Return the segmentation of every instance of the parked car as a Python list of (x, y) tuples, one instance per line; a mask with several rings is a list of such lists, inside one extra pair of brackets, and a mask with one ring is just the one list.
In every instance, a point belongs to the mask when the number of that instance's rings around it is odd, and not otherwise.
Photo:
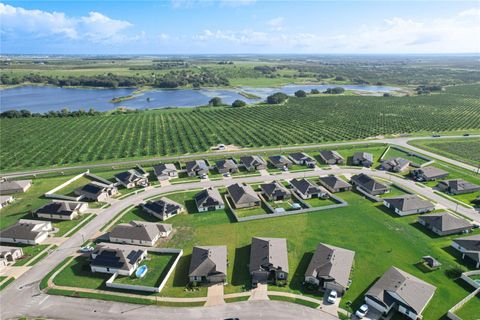
[(84, 253), (88, 253), (94, 251), (94, 248), (90, 246), (85, 246), (80, 248), (80, 252)]
[(431, 137), (437, 138), (435, 137), (440, 137), (440, 135), (436, 134)]
[(464, 136), (470, 136), (470, 134), (466, 133), (464, 134), (462, 135)]
[(355, 315), (360, 319), (361, 319), (367, 315), (369, 308), (367, 304), (363, 304), (356, 312)]
[(327, 296), (327, 301), (332, 304), (334, 304), (338, 295), (337, 291), (335, 290), (331, 290), (328, 297)]

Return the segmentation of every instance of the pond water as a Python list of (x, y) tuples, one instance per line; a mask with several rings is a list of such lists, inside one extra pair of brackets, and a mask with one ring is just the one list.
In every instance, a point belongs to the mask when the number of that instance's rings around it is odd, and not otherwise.
[[(335, 85), (287, 85), (282, 87), (262, 88), (242, 87), (234, 89), (155, 89), (138, 94), (132, 99), (112, 104), (110, 100), (114, 98), (128, 95), (136, 90), (132, 88), (108, 89), (66, 88), (47, 86), (24, 86), (0, 90), (0, 111), (25, 109), (30, 111), (43, 113), (52, 110), (59, 110), (66, 108), (73, 110), (94, 108), (99, 111), (106, 111), (121, 106), (138, 109), (174, 107), (187, 107), (205, 105), (212, 97), (219, 96), (226, 103), (231, 104), (234, 100), (239, 99), (249, 102), (261, 101), (271, 94), (279, 91), (290, 95), (299, 90), (304, 90), (308, 92), (312, 89), (324, 90)], [(382, 93), (397, 90), (397, 88), (382, 86), (342, 85), (343, 88), (353, 90)], [(258, 95), (262, 99), (248, 99), (241, 95), (241, 91)]]

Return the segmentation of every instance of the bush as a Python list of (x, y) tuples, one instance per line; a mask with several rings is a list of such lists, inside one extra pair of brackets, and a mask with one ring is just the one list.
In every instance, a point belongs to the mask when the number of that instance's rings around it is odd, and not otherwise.
[(336, 87), (332, 88), (328, 88), (324, 93), (329, 94), (342, 94), (345, 90), (344, 88), (340, 87)]
[(295, 92), (295, 96), (298, 97), (306, 97), (307, 95), (305, 91), (303, 90), (299, 90)]
[(451, 279), (456, 279), (460, 277), (462, 273), (466, 271), (464, 268), (457, 266), (455, 267), (453, 267), (446, 270), (445, 271), (446, 276)]
[(234, 101), (231, 106), (236, 108), (237, 107), (242, 107), (246, 106), (246, 102), (237, 99), (237, 100)]
[(321, 92), (317, 89), (311, 89), (310, 93), (313, 94), (318, 94)]
[(209, 101), (209, 105), (212, 106), (219, 106), (223, 105), (223, 102), (221, 98), (219, 97), (215, 97), (213, 98)]
[(267, 97), (267, 103), (270, 104), (279, 104), (284, 102), (288, 99), (288, 95), (285, 94), (281, 92), (277, 92)]

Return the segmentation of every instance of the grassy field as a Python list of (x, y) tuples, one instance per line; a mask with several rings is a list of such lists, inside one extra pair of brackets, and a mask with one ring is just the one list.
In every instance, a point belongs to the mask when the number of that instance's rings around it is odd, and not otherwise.
[[(154, 110), (125, 115), (106, 115), (90, 117), (0, 119), (0, 142), (4, 145), (16, 145), (15, 149), (6, 149), (0, 156), (3, 170), (21, 169), (120, 159), (133, 159), (164, 155), (172, 155), (208, 151), (212, 146), (222, 143), (246, 147), (259, 147), (355, 140), (384, 135), (427, 131), (431, 132), (464, 129), (480, 129), (480, 115), (477, 111), (480, 106), (480, 100), (459, 95), (445, 93), (428, 96), (398, 97), (370, 97), (346, 96), (291, 98), (285, 105), (259, 105), (242, 108), (182, 108), (170, 110)], [(119, 143), (111, 144), (112, 139)]]
[(300, 304), (311, 308), (316, 308), (320, 306), (321, 305), (310, 301), (294, 298), (287, 297), (281, 296), (272, 295), (268, 295), (268, 297), (270, 300), (279, 301), (283, 301)]
[(391, 147), (386, 153), (384, 157), (384, 160), (386, 160), (399, 157), (411, 161), (409, 162), (415, 163), (421, 165), (427, 162), (429, 162), (428, 161), (414, 155), (411, 155), (401, 150)]
[(480, 317), (480, 294), (478, 294), (474, 297), (457, 311), (455, 314), (460, 317), (464, 320), (478, 320)]
[(444, 156), (468, 163), (475, 166), (480, 166), (480, 139), (473, 138), (471, 139), (450, 139), (441, 141), (432, 139), (433, 140), (418, 140), (409, 142), (409, 144), (413, 145)]

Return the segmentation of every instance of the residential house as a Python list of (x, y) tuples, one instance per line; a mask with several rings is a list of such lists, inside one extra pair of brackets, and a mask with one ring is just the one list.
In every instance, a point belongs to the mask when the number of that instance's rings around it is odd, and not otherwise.
[(1, 246), (0, 247), (0, 259), (4, 260), (7, 265), (9, 262), (13, 263), (24, 255), (23, 251), (21, 247)]
[(221, 283), (226, 281), (227, 271), (227, 246), (196, 246), (193, 247), (189, 270), (189, 278), (191, 282), (202, 283)]
[(410, 161), (402, 158), (396, 157), (398, 158), (392, 158), (387, 160), (383, 160), (380, 167), (381, 170), (389, 171), (394, 172), (401, 172), (407, 169), (408, 169), (409, 165), (410, 165)]
[(227, 187), (227, 191), (229, 196), (233, 203), (234, 207), (238, 209), (243, 208), (248, 208), (262, 205), (261, 204), (261, 200), (251, 186), (244, 184), (235, 183)]
[(38, 218), (42, 218), (54, 220), (71, 220), (75, 219), (88, 209), (88, 203), (82, 202), (60, 201), (54, 201), (41, 207), (35, 211), (35, 214)]
[(215, 166), (218, 172), (218, 173), (223, 174), (229, 173), (230, 174), (236, 173), (238, 171), (238, 167), (236, 162), (232, 159), (225, 159), (216, 162), (216, 166)]
[(282, 155), (278, 155), (274, 156), (271, 156), (268, 158), (270, 163), (274, 168), (284, 170), (282, 169), (287, 169), (291, 167), (292, 165), (292, 161), (289, 160), (286, 156)]
[(352, 164), (355, 165), (366, 167), (370, 167), (373, 165), (374, 159), (372, 154), (371, 153), (363, 152), (355, 152), (352, 159)]
[(174, 201), (169, 199), (165, 197), (163, 197), (158, 200), (154, 201), (148, 201), (140, 206), (144, 209), (144, 210), (150, 214), (158, 218), (162, 221), (164, 221), (175, 215), (176, 215), (184, 211), (183, 206)]
[(20, 219), (17, 223), (4, 229), (0, 231), (0, 242), (9, 243), (20, 243), (24, 244), (35, 245), (41, 243), (47, 239), (49, 235), (49, 232), (53, 231), (53, 228), (51, 222), (47, 221), (32, 220), (24, 219)]
[(434, 180), (446, 178), (449, 174), (450, 173), (446, 171), (432, 166), (427, 166), (429, 167), (418, 168), (411, 171), (411, 174), (414, 179), (418, 181), (432, 181)]
[(12, 202), (13, 202), (14, 199), (13, 196), (9, 195), (4, 195), (6, 196), (1, 195), (3, 196), (0, 196), (0, 209), (6, 206)]
[(274, 182), (262, 184), (260, 186), (263, 195), (267, 200), (272, 201), (276, 201), (289, 199), (291, 196), (291, 192), (282, 184), (277, 181), (274, 181)]
[(115, 195), (118, 193), (118, 189), (112, 184), (109, 185), (94, 181), (90, 183), (76, 190), (75, 189), (75, 194), (84, 197), (81, 199), (85, 199), (95, 201), (105, 201), (106, 199)]
[(253, 237), (251, 244), (249, 270), (252, 278), (252, 282), (255, 286), (258, 283), (277, 283), (277, 281), (287, 281), (289, 271), (288, 262), (287, 242), (285, 238), (269, 238)]
[(367, 292), (365, 296), (365, 302), (372, 308), (378, 311), (384, 315), (388, 314), (391, 310), (395, 310), (413, 320), (420, 319), (425, 308), (435, 293), (436, 287), (410, 274), (395, 267), (391, 267), (384, 275), (377, 280), (374, 284)]
[(119, 224), (114, 227), (109, 233), (109, 241), (111, 242), (136, 245), (149, 246), (154, 246), (159, 239), (168, 237), (172, 231), (172, 224), (163, 224), (141, 221), (130, 221), (129, 223)]
[(323, 163), (331, 165), (339, 164), (343, 164), (344, 163), (344, 159), (337, 151), (327, 150), (323, 150), (319, 152), (320, 159), (321, 159)]
[(347, 191), (351, 190), (352, 186), (350, 184), (339, 178), (334, 175), (327, 175), (329, 176), (320, 177), (319, 179), (319, 183), (329, 191), (333, 193)]
[(298, 153), (293, 153), (289, 154), (289, 158), (291, 159), (294, 164), (300, 165), (304, 165), (310, 168), (311, 168), (315, 167), (316, 161), (315, 159), (306, 154), (301, 152), (296, 152)]
[(191, 177), (198, 176), (204, 176), (208, 175), (209, 171), (209, 168), (207, 164), (204, 160), (193, 160), (195, 161), (190, 161), (186, 163), (186, 169), (187, 175)]
[(178, 172), (176, 167), (173, 163), (169, 163), (165, 164), (160, 164), (156, 165), (152, 168), (154, 169), (154, 173), (158, 180), (159, 181), (167, 180), (171, 178), (175, 178), (178, 177)]
[(320, 243), (317, 247), (315, 252), (309, 264), (305, 273), (305, 282), (310, 283), (326, 290), (334, 290), (343, 295), (349, 286), (350, 278), (355, 252), (350, 250), (326, 244)]
[(461, 194), (472, 193), (480, 190), (480, 185), (477, 185), (467, 181), (460, 179), (453, 179), (451, 180), (447, 180), (439, 182), (436, 187), (440, 190), (450, 194)]
[(132, 169), (130, 169), (130, 170), (119, 173), (115, 175), (115, 178), (118, 183), (128, 189), (134, 188), (137, 187), (147, 187), (149, 184), (148, 178), (148, 174), (146, 175), (141, 173), (136, 170)]
[(388, 198), (384, 198), (383, 204), (388, 208), (393, 209), (395, 213), (401, 216), (424, 213), (429, 212), (435, 210), (435, 205), (429, 201), (422, 199), (416, 195), (408, 194), (400, 196)]
[(113, 274), (116, 273), (123, 276), (128, 276), (132, 275), (139, 265), (147, 256), (147, 248), (130, 245), (107, 243), (100, 243), (95, 248), (95, 249), (91, 254), (91, 258), (90, 267), (92, 272), (96, 272)]
[(291, 186), (302, 199), (319, 198), (329, 198), (328, 192), (324, 188), (314, 184), (310, 181), (305, 179), (293, 179), (289, 182)]
[(474, 226), (467, 220), (460, 217), (455, 216), (447, 212), (440, 212), (438, 213), (420, 216), (418, 219), (418, 222), (425, 227), (435, 233), (441, 236), (469, 232)]
[(477, 269), (480, 268), (480, 234), (476, 234), (478, 235), (473, 235), (465, 237), (457, 238), (453, 240), (452, 247), (459, 251), (462, 255), (463, 260), (467, 257), (472, 261), (473, 261)]
[(217, 189), (211, 187), (206, 189), (205, 189), (196, 194), (194, 199), (199, 212), (212, 211), (223, 209), (226, 208), (222, 197)]
[(388, 186), (378, 182), (366, 174), (360, 173), (360, 174), (352, 176), (350, 181), (352, 185), (357, 187), (374, 196), (387, 193), (389, 192), (389, 188)]
[(3, 180), (1, 181), (0, 182), (0, 194), (6, 194), (21, 193), (25, 192), (30, 188), (32, 184), (32, 180), (13, 180), (11, 181)]
[(253, 155), (255, 156), (244, 156), (240, 157), (240, 163), (243, 164), (248, 171), (252, 171), (263, 170), (267, 168), (267, 165), (264, 159), (259, 156)]

